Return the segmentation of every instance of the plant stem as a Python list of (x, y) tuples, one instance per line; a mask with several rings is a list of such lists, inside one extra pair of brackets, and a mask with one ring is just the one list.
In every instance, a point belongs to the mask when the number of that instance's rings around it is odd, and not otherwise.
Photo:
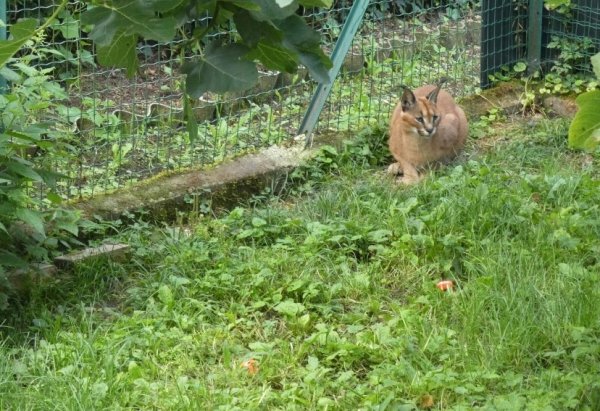
[(68, 3), (68, 0), (63, 0), (62, 2), (55, 11), (37, 31), (42, 31), (46, 29), (51, 23), (52, 21), (56, 19), (59, 13), (65, 8)]

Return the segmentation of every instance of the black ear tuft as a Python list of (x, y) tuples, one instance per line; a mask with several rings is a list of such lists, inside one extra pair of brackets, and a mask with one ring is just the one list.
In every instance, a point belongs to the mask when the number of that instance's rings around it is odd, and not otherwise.
[(448, 77), (443, 77), (438, 81), (437, 86), (434, 90), (429, 93), (426, 98), (430, 101), (435, 104), (437, 104), (438, 95), (440, 90), (442, 86), (445, 82), (450, 80), (450, 78)]
[(412, 91), (406, 86), (405, 85), (401, 85), (401, 86), (404, 90), (401, 99), (401, 106), (403, 111), (406, 111), (413, 107), (416, 103), (416, 98)]
[(428, 94), (426, 98), (431, 102), (435, 104), (437, 104), (437, 101), (439, 92), (441, 89), (442, 83), (438, 84), (436, 88)]

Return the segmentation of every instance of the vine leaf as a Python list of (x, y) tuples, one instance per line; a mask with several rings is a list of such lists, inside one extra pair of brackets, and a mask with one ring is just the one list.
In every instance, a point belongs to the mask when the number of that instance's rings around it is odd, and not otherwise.
[(591, 61), (595, 75), (600, 81), (600, 53), (595, 54), (597, 55), (592, 56)]
[(571, 1), (572, 0), (545, 0), (545, 6), (547, 10), (553, 10), (561, 6), (566, 6), (570, 5)]
[(321, 37), (316, 31), (306, 25), (302, 18), (298, 16), (291, 16), (283, 20), (273, 22), (284, 34), (283, 46), (292, 51), (298, 54), (300, 62), (308, 69), (311, 76), (320, 83), (330, 83), (328, 70), (332, 65), (331, 61), (320, 48)]
[(136, 52), (136, 35), (125, 35), (126, 30), (120, 29), (115, 35), (109, 45), (105, 46), (99, 46), (97, 52), (98, 62), (104, 66), (115, 66), (121, 68), (125, 68), (127, 77), (132, 78), (139, 66), (139, 61)]
[(296, 71), (299, 63), (298, 55), (280, 45), (273, 43), (263, 38), (258, 44), (255, 49), (246, 55), (246, 58), (253, 60), (260, 60), (267, 69), (286, 72), (292, 72)]
[(162, 18), (156, 17), (155, 12), (163, 10), (158, 5), (166, 2), (159, 2), (155, 0), (115, 0), (110, 3), (105, 3), (101, 6), (92, 8), (84, 12), (81, 16), (81, 23), (86, 24), (91, 24), (95, 26), (89, 33), (90, 38), (99, 46), (107, 46), (112, 42), (115, 35), (119, 30), (124, 30), (124, 36), (139, 35), (146, 39), (162, 42), (168, 42), (174, 38), (177, 21), (171, 16)]
[(316, 7), (331, 8), (333, 4), (333, 0), (300, 0), (300, 4), (303, 6), (308, 7)]
[(186, 89), (191, 98), (200, 98), (205, 92), (210, 91), (219, 94), (230, 92), (240, 92), (248, 89), (258, 82), (258, 71), (254, 62), (242, 59), (251, 49), (241, 44), (229, 44), (223, 46), (219, 40), (215, 40), (207, 45), (204, 52), (204, 58), (198, 61), (184, 63), (180, 69), (181, 73), (187, 75), (186, 82)]
[(576, 99), (579, 109), (569, 128), (569, 143), (571, 147), (581, 148), (588, 150), (592, 150), (596, 148), (600, 142), (600, 112), (597, 107), (600, 107), (600, 90), (597, 90), (589, 92), (583, 93)]
[(249, 0), (260, 7), (260, 11), (250, 11), (251, 15), (258, 21), (281, 20), (293, 15), (294, 15), (299, 5), (297, 0)]
[(233, 19), (237, 30), (245, 44), (252, 48), (257, 46), (261, 39), (267, 38), (273, 42), (283, 42), (283, 33), (270, 22), (266, 21), (261, 21), (255, 20), (247, 10), (240, 10), (234, 14)]
[(37, 26), (37, 21), (34, 19), (26, 19), (18, 22), (10, 27), (11, 40), (0, 40), (0, 68), (2, 68), (12, 56), (18, 52), (19, 50), (33, 35)]
[(15, 211), (15, 216), (20, 220), (28, 225), (43, 235), (45, 235), (44, 224), (42, 219), (41, 214), (33, 210), (25, 208), (17, 208)]

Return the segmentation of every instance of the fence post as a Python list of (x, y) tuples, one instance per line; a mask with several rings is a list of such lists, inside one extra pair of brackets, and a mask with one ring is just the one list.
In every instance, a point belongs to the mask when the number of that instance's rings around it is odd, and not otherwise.
[(362, 20), (370, 1), (354, 1), (346, 21), (343, 26), (340, 36), (334, 47), (331, 57), (333, 65), (328, 73), (329, 83), (325, 84), (321, 83), (318, 84), (309, 106), (301, 124), (298, 135), (305, 134), (305, 147), (310, 146), (312, 132), (318, 120), (319, 116), (326, 101), (346, 55)]
[[(4, 23), (4, 27), (0, 27), (0, 40), (7, 40), (7, 32), (6, 28), (7, 22), (7, 7), (6, 0), (0, 0), (0, 20)], [(0, 76), (0, 94), (4, 94), (7, 90), (7, 84), (6, 79), (2, 76)]]
[(527, 48), (527, 53), (528, 73), (532, 74), (539, 69), (541, 62), (542, 38), (543, 0), (530, 0), (528, 13)]

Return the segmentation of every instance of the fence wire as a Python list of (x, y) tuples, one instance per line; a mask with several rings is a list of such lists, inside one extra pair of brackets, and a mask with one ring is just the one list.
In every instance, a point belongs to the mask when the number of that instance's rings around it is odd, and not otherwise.
[[(295, 75), (262, 71), (258, 85), (246, 92), (221, 96), (207, 94), (195, 103), (195, 112), (199, 125), (199, 139), (193, 142), (189, 141), (182, 113), (179, 67), (186, 58), (172, 53), (178, 41), (168, 44), (140, 41), (136, 47), (142, 63), (137, 76), (127, 79), (123, 70), (98, 66), (93, 44), (87, 39), (88, 27), (82, 26), (73, 18), (85, 9), (84, 3), (73, 1), (47, 32), (45, 41), (34, 46), (39, 58), (27, 63), (38, 70), (46, 70), (56, 88), (44, 91), (49, 107), (35, 112), (35, 121), (53, 121), (57, 136), (71, 152), (70, 161), (56, 161), (55, 169), (71, 178), (60, 183), (61, 195), (67, 198), (85, 198), (116, 189), (168, 172), (185, 170), (209, 165), (240, 154), (283, 142), (295, 136), (316, 86), (302, 66)], [(357, 132), (366, 125), (386, 122), (399, 97), (401, 84), (416, 87), (449, 75), (453, 80), (445, 86), (457, 97), (474, 92), (479, 85), (481, 46), (481, 14), (476, 2), (428, 2), (432, 4), (448, 3), (442, 6), (422, 7), (427, 1), (403, 2), (380, 0), (371, 2), (316, 127), (316, 139), (321, 135)], [(351, 1), (337, 1), (335, 9), (306, 9), (305, 14), (311, 25), (322, 34), (324, 50), (331, 52), (351, 6)], [(54, 6), (48, 1), (9, 1), (8, 24), (24, 17), (43, 19), (51, 14)], [(235, 36), (234, 30), (218, 36)]]
[[(527, 64), (534, 64), (542, 77), (549, 73), (558, 76), (555, 81), (562, 82), (570, 75), (576, 75), (582, 78), (595, 76), (589, 59), (600, 50), (600, 2), (596, 0), (572, 0), (570, 4), (551, 9), (545, 6), (545, 2), (529, 0), (487, 0), (482, 3), (482, 24), (481, 87), (485, 88), (518, 72), (524, 72)], [(528, 52), (529, 36), (541, 36), (541, 46), (540, 55), (533, 61), (528, 61)], [(529, 22), (530, 7), (539, 7), (542, 14), (541, 23)]]

